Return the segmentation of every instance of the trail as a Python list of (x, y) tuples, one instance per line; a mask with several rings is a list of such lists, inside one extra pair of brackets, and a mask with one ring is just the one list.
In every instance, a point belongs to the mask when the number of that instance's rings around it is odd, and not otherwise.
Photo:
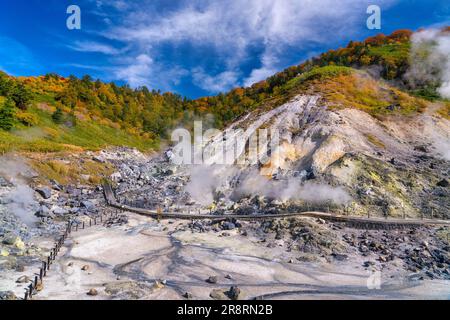
[(344, 222), (356, 227), (375, 228), (394, 228), (411, 227), (435, 225), (439, 225), (450, 226), (450, 221), (435, 219), (408, 219), (368, 217), (337, 215), (332, 213), (318, 212), (300, 212), (273, 214), (231, 215), (196, 214), (182, 213), (172, 213), (158, 212), (154, 210), (138, 208), (118, 203), (114, 195), (111, 185), (105, 183), (103, 187), (106, 203), (111, 207), (158, 219), (178, 219), (187, 220), (200, 219), (223, 220), (227, 219), (250, 220), (259, 220), (298, 217), (309, 217), (325, 219), (335, 222)]

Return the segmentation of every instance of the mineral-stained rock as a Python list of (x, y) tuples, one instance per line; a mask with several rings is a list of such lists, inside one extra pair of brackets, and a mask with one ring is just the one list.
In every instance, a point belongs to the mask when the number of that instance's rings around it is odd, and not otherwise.
[(43, 290), (44, 288), (44, 286), (42, 282), (43, 281), (39, 282), (38, 282), (36, 286), (35, 290), (38, 291), (38, 292)]
[(131, 281), (118, 281), (111, 283), (105, 284), (105, 292), (108, 294), (123, 298), (124, 299), (138, 299), (143, 297), (150, 290), (156, 289), (144, 284)]
[(12, 233), (6, 234), (3, 240), (3, 243), (7, 245), (14, 245), (17, 240), (20, 240), (20, 237)]
[(161, 289), (165, 287), (165, 284), (161, 281), (155, 281), (153, 285), (153, 288), (156, 289)]
[(96, 296), (98, 295), (98, 291), (94, 288), (91, 288), (87, 293), (87, 295), (92, 296)]
[(213, 289), (210, 293), (210, 297), (216, 300), (228, 300), (228, 298), (224, 291), (221, 289)]
[(9, 256), (9, 251), (7, 249), (1, 248), (0, 251), (0, 256), (5, 257)]

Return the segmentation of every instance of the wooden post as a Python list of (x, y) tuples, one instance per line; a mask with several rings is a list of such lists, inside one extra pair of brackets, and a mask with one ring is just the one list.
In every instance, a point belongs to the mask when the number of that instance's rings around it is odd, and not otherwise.
[(34, 288), (36, 288), (38, 284), (38, 276), (35, 276), (34, 283)]
[(29, 297), (32, 298), (33, 294), (33, 284), (31, 284), (28, 286), (29, 290)]
[(24, 300), (28, 300), (28, 290), (26, 290), (24, 296)]
[(47, 273), (47, 262), (43, 261), (43, 270), (44, 268), (43, 276), (45, 277)]
[(39, 278), (42, 282), (43, 276), (43, 269), (41, 266), (39, 274)]
[(51, 252), (50, 255), (47, 259), (47, 270), (50, 270), (51, 260)]

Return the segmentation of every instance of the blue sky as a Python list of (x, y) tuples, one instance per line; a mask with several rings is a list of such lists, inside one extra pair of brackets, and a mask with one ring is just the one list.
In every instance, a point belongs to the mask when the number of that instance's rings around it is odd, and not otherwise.
[[(381, 32), (387, 34), (399, 28), (417, 29), (421, 27), (435, 27), (450, 24), (450, 0), (266, 0), (140, 0), (0, 0), (0, 69), (17, 76), (41, 75), (52, 71), (65, 76), (72, 74), (81, 77), (84, 73), (108, 82), (127, 83), (133, 87), (145, 85), (152, 89), (176, 92), (193, 98), (228, 90), (237, 86), (247, 86), (291, 65), (297, 64), (328, 49), (344, 46), (351, 40), (358, 40)], [(366, 26), (368, 4), (378, 4), (382, 11), (381, 30), (368, 30)], [(81, 30), (68, 30), (66, 26), (67, 7), (74, 4), (81, 8)]]

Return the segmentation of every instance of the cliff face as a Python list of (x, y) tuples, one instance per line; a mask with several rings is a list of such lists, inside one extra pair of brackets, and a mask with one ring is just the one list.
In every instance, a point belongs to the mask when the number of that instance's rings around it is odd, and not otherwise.
[[(331, 102), (319, 94), (313, 95), (300, 94), (278, 107), (268, 110), (261, 109), (253, 111), (234, 123), (222, 133), (205, 144), (210, 156), (223, 148), (228, 153), (236, 145), (236, 153), (242, 156), (232, 165), (216, 165), (203, 167), (206, 176), (214, 176), (214, 180), (221, 182), (210, 187), (214, 200), (222, 199), (255, 203), (254, 198), (259, 198), (259, 203), (274, 200), (281, 201), (283, 206), (338, 205), (337, 210), (350, 210), (356, 214), (367, 214), (368, 210), (372, 215), (407, 216), (414, 217), (422, 215), (447, 218), (450, 211), (450, 195), (448, 190), (450, 122), (436, 113), (439, 105), (430, 104), (420, 112), (404, 115), (395, 114), (382, 117), (374, 117), (367, 112), (350, 107), (333, 108)], [(267, 135), (268, 140), (257, 147), (249, 142), (261, 128), (271, 132), (277, 132), (280, 143), (272, 144), (276, 136)], [(256, 163), (252, 160), (257, 154), (261, 160), (267, 155), (266, 161)], [(245, 142), (233, 144), (233, 138), (243, 138)], [(211, 162), (220, 160), (215, 153)], [(254, 210), (265, 210), (261, 207)]]

